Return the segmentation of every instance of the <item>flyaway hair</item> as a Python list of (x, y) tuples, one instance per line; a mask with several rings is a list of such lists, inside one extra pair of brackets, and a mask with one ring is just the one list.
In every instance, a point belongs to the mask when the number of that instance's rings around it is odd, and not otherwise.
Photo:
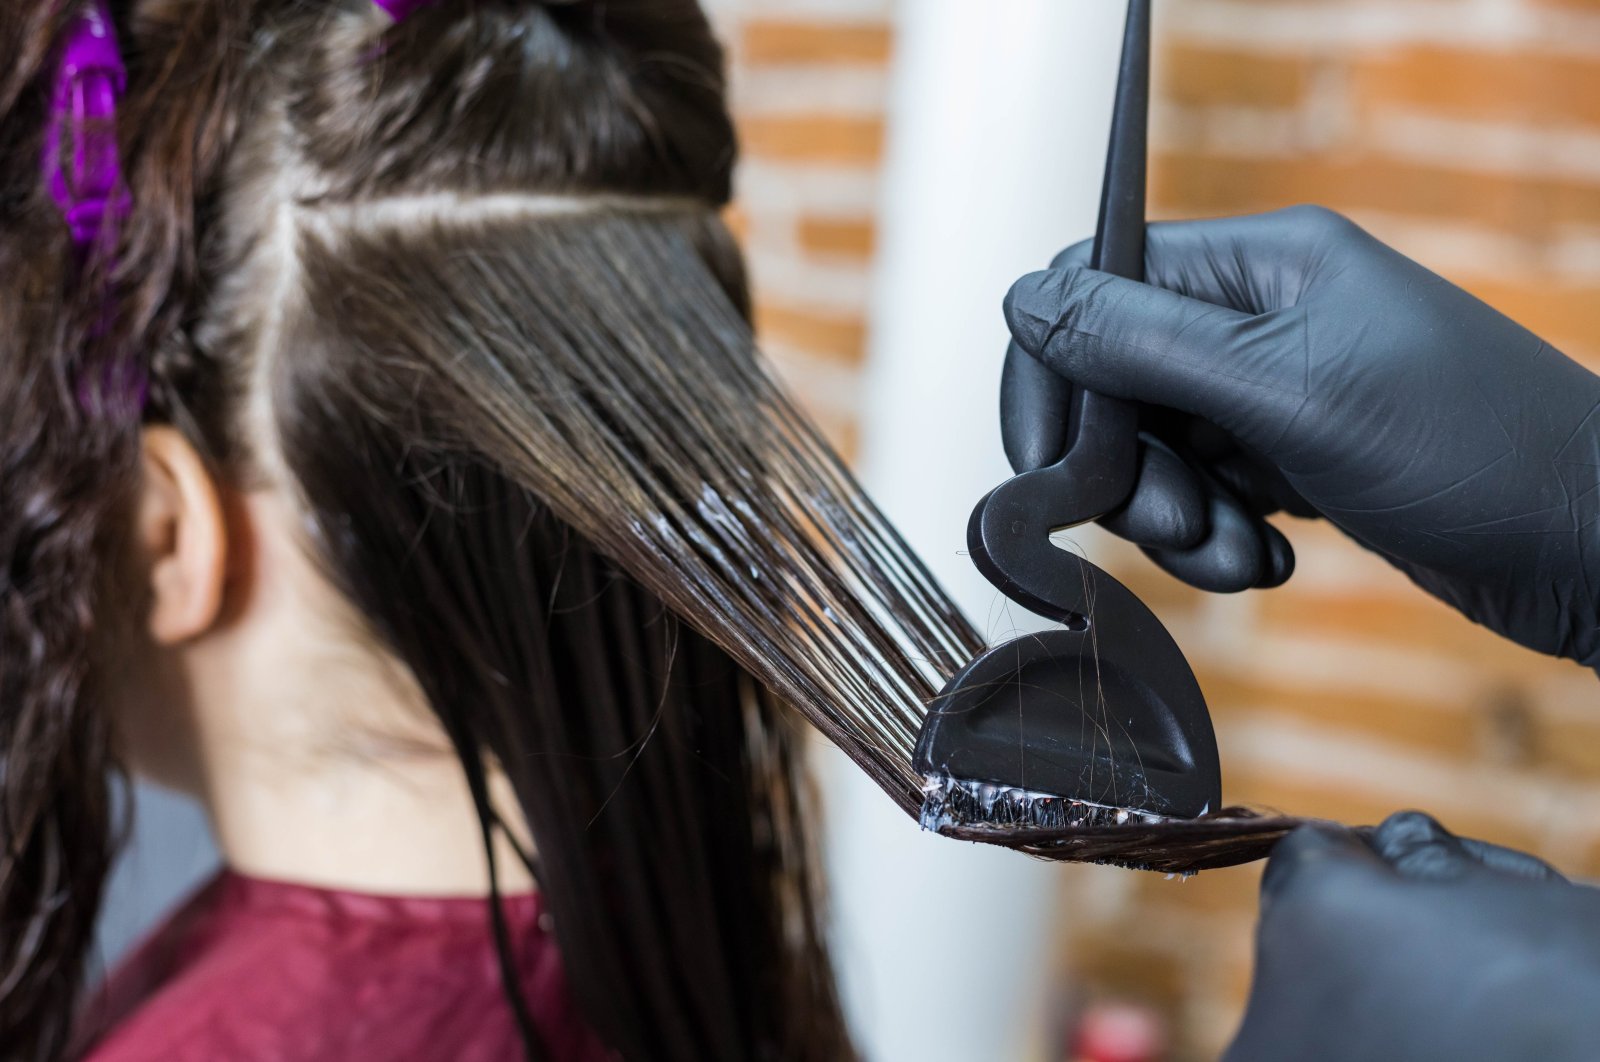
[[(461, 759), (487, 838), (501, 827), (484, 781), (492, 765), (509, 777), (536, 842), (532, 860), (579, 1007), (623, 1059), (838, 1059), (851, 1055), (826, 955), (796, 712), (829, 736), (911, 816), (922, 801), (910, 754), (930, 697), (983, 643), (780, 388), (755, 351), (741, 257), (720, 220), (735, 156), (719, 50), (694, 0), (444, 0), (396, 25), (368, 0), (146, 0), (114, 6), (129, 53), (130, 96), (120, 127), (135, 209), (117, 248), (76, 271), (34, 173), (45, 70), (62, 27), (53, 2), (6, 3), (0, 38), (18, 64), (0, 74), (0, 463), (5, 513), (0, 519), (0, 831), (0, 1041), (22, 1058), (60, 1058), (113, 834), (106, 797), (111, 725), (96, 697), (138, 608), (111, 589), (127, 543), (139, 424), (84, 410), (77, 381), (102, 379), (132, 349), (148, 359), (150, 421), (178, 426), (237, 484), (288, 483), (303, 504), (305, 543), (375, 636), (413, 673)], [(985, 835), (1048, 856), (1208, 866), (1169, 829), (1164, 835), (1062, 838), (1059, 846)], [(1264, 820), (1221, 827), (1233, 856), (1284, 827)], [(532, 1057), (544, 1057), (507, 962), (506, 978)], [(112, 262), (110, 301), (79, 295)]]

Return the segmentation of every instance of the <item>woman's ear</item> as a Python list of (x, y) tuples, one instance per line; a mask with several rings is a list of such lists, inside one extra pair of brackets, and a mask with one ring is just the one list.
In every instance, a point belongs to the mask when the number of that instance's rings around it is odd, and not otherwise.
[(171, 646), (195, 639), (213, 627), (221, 612), (228, 573), (228, 536), (219, 487), (204, 459), (183, 435), (171, 427), (157, 426), (144, 430), (142, 480), (137, 520), (138, 542), (149, 580), (149, 632), (158, 644)]

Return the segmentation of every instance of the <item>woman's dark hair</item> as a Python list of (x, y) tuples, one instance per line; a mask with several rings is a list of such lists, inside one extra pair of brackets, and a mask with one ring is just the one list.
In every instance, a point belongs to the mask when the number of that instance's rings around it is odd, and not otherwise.
[[(307, 546), (381, 641), (412, 671), (462, 759), (486, 835), (501, 827), (486, 790), (492, 764), (509, 777), (535, 840), (534, 862), (576, 1001), (604, 1042), (628, 1059), (837, 1059), (851, 1054), (824, 947), (796, 725), (771, 674), (756, 677), (715, 605), (716, 587), (663, 571), (681, 506), (744, 505), (735, 490), (775, 472), (769, 445), (817, 446), (800, 421), (755, 431), (776, 391), (753, 360), (741, 259), (716, 215), (728, 197), (735, 142), (723, 99), (722, 54), (694, 0), (461, 1), (441, 3), (396, 26), (368, 0), (147, 0), (115, 7), (131, 75), (118, 126), (136, 208), (113, 246), (79, 264), (37, 175), (47, 92), (69, 5), (45, 0), (0, 10), (0, 279), (0, 493), (0, 1038), (6, 1058), (61, 1057), (115, 832), (109, 807), (115, 742), (100, 698), (142, 603), (119, 600), (117, 573), (127, 548), (140, 423), (84, 392), (130, 349), (149, 359), (149, 421), (177, 425), (236, 483), (286, 481), (304, 502)], [(780, 566), (797, 533), (773, 536), (774, 583), (809, 573)], [(539, 1039), (512, 993), (533, 1055)], [(722, 395), (704, 386), (715, 371), (729, 376)], [(686, 454), (710, 438), (720, 453)], [(817, 565), (829, 547), (805, 541)]]

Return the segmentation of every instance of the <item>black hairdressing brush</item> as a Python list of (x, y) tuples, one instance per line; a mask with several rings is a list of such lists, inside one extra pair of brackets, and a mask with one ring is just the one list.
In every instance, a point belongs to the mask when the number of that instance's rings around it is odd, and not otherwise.
[[(1029, 833), (1193, 817), (1221, 809), (1220, 765), (1209, 713), (1190, 666), (1168, 632), (1140, 599), (1105, 572), (1050, 542), (1051, 532), (1096, 519), (1122, 506), (1132, 494), (1137, 470), (1137, 416), (1132, 404), (1076, 388), (1066, 453), (1056, 464), (1014, 477), (988, 494), (972, 512), (967, 541), (976, 567), (1008, 598), (1067, 627), (1019, 638), (984, 652), (953, 677), (937, 698), (919, 736), (913, 763), (925, 780), (922, 824), (932, 830), (993, 830), (1025, 842)], [(1132, 0), (1129, 6), (1092, 267), (1121, 277), (1143, 280), (1150, 0)]]

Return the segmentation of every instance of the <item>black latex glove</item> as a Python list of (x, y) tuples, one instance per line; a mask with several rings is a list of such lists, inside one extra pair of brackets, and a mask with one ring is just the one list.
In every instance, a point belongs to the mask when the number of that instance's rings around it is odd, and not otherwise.
[(1224, 1062), (1257, 1062), (1391, 1059), (1412, 1062), (1504, 1062), (1523, 1059), (1550, 1062), (1600, 1058), (1600, 890), (1570, 884), (1533, 856), (1453, 836), (1426, 815), (1410, 811), (1388, 818), (1368, 843), (1351, 831), (1329, 826), (1304, 826), (1280, 843), (1263, 876), (1255, 978), (1243, 1025)]
[(1261, 518), (1276, 511), (1322, 516), (1473, 619), (1531, 648), (1600, 664), (1600, 551), (1594, 542), (1600, 509), (1600, 379), (1499, 313), (1326, 210), (1301, 207), (1265, 215), (1149, 226), (1144, 285), (1089, 270), (1087, 243), (1066, 251), (1051, 269), (1018, 280), (1004, 307), (1014, 337), (1002, 389), (1002, 420), (1008, 455), (1018, 472), (1050, 462), (1062, 452), (1071, 382), (1141, 403), (1142, 469), (1133, 500), (1105, 525), (1142, 546), (1162, 568), (1204, 589), (1227, 591), (1277, 584), (1293, 569), (1289, 544)]

